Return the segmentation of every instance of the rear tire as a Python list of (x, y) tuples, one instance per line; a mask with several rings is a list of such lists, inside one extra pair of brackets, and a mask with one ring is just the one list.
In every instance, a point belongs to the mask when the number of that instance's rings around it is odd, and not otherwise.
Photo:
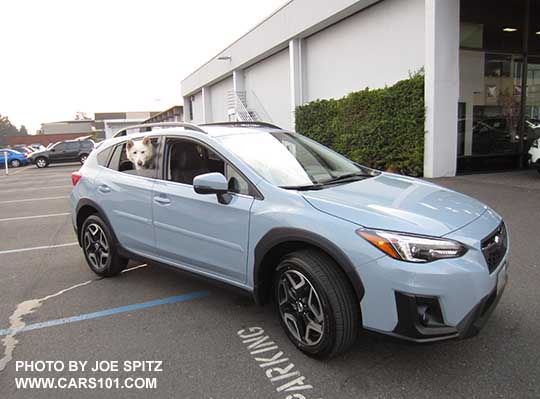
[(81, 241), (82, 247), (87, 263), (94, 273), (104, 277), (109, 277), (114, 276), (122, 272), (128, 263), (128, 259), (120, 256), (109, 229), (104, 221), (97, 215), (90, 215), (84, 222), (81, 229)]
[(38, 157), (35, 161), (36, 166), (39, 168), (44, 168), (48, 166), (48, 160), (44, 157)]
[(13, 159), (10, 163), (11, 167), (16, 168), (21, 166), (21, 162), (17, 159)]
[(356, 339), (360, 326), (360, 307), (356, 296), (349, 280), (334, 260), (320, 250), (306, 249), (286, 255), (281, 261), (274, 273), (274, 299), (281, 324), (290, 340), (302, 351), (310, 356), (321, 359), (327, 359), (344, 352), (352, 346)]

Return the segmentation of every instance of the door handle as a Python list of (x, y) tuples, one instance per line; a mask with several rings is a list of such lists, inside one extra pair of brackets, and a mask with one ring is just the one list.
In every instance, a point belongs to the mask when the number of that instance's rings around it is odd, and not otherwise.
[(98, 185), (98, 190), (103, 193), (109, 193), (111, 190), (109, 186), (103, 184), (99, 186)]
[(160, 205), (168, 205), (171, 203), (170, 199), (169, 199), (165, 197), (159, 196), (155, 196), (153, 201)]

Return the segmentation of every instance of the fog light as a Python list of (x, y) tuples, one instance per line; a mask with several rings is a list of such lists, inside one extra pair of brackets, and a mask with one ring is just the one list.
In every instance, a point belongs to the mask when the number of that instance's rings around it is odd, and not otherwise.
[(430, 308), (426, 305), (420, 305), (422, 306), (418, 306), (418, 311), (420, 322), (423, 325), (427, 327), (429, 324), (431, 317), (429, 309)]

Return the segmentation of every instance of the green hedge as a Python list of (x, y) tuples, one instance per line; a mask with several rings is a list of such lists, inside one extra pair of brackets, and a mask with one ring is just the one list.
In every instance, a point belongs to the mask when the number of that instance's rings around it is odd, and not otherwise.
[(342, 99), (319, 100), (297, 107), (295, 112), (296, 130), (332, 148), (338, 152), (359, 163), (378, 169), (391, 171), (419, 177), (423, 171), (424, 131), (425, 108), (424, 103), (424, 75), (418, 73), (385, 89), (367, 90), (351, 93)]

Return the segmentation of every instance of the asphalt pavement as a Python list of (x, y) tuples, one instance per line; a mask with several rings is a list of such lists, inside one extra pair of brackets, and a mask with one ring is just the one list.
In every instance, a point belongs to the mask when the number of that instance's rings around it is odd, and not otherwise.
[[(540, 282), (540, 257), (537, 231), (540, 224), (540, 176), (534, 170), (436, 179), (437, 183), (475, 197), (491, 206), (505, 218), (511, 237), (511, 254), (508, 286), (501, 301), (485, 327), (476, 338), (423, 345), (410, 344), (363, 332), (350, 352), (329, 362), (313, 360), (295, 349), (282, 331), (272, 306), (259, 307), (248, 298), (236, 292), (169, 268), (131, 263), (128, 271), (115, 278), (101, 279), (91, 272), (76, 241), (69, 214), (70, 173), (78, 168), (77, 163), (38, 169), (32, 166), (13, 170), (10, 176), (0, 176), (0, 335), (0, 356), (6, 367), (0, 374), (0, 398), (95, 398), (99, 397), (218, 398), (540, 398), (540, 307), (538, 297)], [(16, 388), (17, 380), (25, 377), (56, 378), (115, 378), (125, 387), (70, 388)], [(79, 365), (71, 371), (39, 370), (40, 361), (55, 361), (56, 365), (87, 361), (84, 372)], [(155, 387), (137, 389), (125, 386), (127, 377), (155, 383)], [(249, 337), (268, 338), (258, 343)], [(14, 326), (24, 329), (12, 335)], [(115, 364), (119, 364), (119, 371), (110, 370)], [(90, 371), (100, 361), (98, 370)]]

